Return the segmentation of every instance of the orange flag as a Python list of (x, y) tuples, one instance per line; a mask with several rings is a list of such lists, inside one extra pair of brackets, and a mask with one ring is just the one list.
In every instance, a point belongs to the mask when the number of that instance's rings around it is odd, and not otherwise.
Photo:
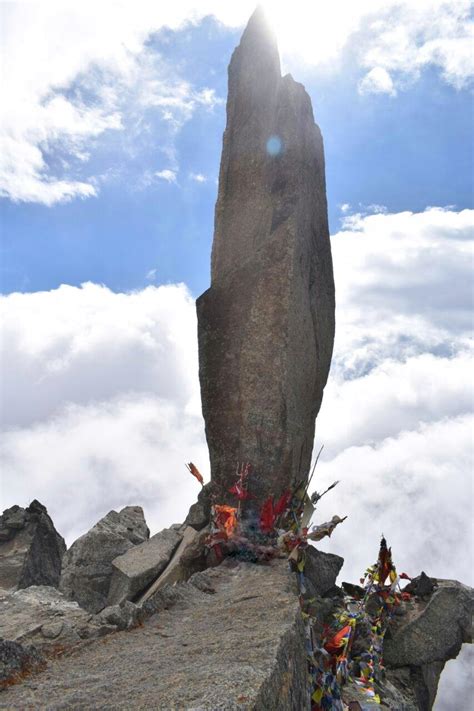
[(324, 648), (331, 654), (336, 654), (340, 651), (344, 644), (345, 639), (347, 639), (351, 632), (351, 625), (346, 625), (340, 630), (329, 640), (324, 644)]
[(191, 462), (187, 464), (186, 465), (191, 474), (200, 482), (203, 487), (204, 485), (204, 481), (202, 476), (196, 466)]

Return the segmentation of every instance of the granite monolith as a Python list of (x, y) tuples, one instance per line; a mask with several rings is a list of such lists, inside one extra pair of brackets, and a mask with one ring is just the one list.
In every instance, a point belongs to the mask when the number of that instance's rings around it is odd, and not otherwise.
[(254, 471), (250, 485), (253, 506), (272, 494), (276, 496), (293, 483), (307, 477), (311, 461), (315, 425), (329, 371), (333, 346), (335, 301), (332, 262), (328, 226), (323, 143), (321, 133), (314, 121), (311, 101), (303, 86), (288, 75), (282, 77), (277, 43), (260, 8), (252, 16), (230, 63), (228, 77), (227, 125), (224, 133), (212, 253), (211, 286), (197, 301), (201, 396), (210, 456), (213, 494), (222, 501), (233, 502), (228, 490), (234, 481), (237, 462), (250, 462)]

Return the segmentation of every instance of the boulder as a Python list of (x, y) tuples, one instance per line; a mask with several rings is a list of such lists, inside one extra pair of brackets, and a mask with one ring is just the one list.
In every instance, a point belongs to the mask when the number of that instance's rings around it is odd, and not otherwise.
[(219, 503), (236, 503), (228, 489), (234, 484), (237, 462), (249, 462), (257, 474), (249, 480), (253, 498), (246, 502), (249, 514), (270, 495), (278, 497), (291, 485), (306, 478), (309, 471), (317, 416), (328, 375), (333, 347), (335, 301), (332, 261), (328, 226), (323, 142), (320, 131), (314, 121), (311, 101), (303, 86), (289, 75), (281, 76), (278, 48), (261, 9), (256, 10), (233, 54), (229, 67), (227, 125), (224, 133), (215, 221), (210, 288), (197, 299), (199, 362), (202, 405), (211, 466), (211, 479), (215, 486)]
[(82, 607), (92, 613), (96, 613), (106, 607), (112, 573), (112, 561), (133, 547), (146, 541), (149, 537), (149, 530), (146, 524), (142, 508), (137, 506), (127, 506), (119, 512), (111, 511), (98, 522), (92, 529), (75, 541), (64, 557), (59, 588), (68, 599), (77, 601)]
[(308, 590), (309, 597), (318, 596), (322, 597), (337, 593), (336, 580), (344, 562), (343, 558), (337, 555), (320, 551), (313, 546), (308, 546), (306, 550), (306, 555), (304, 573)]
[(410, 666), (420, 666), (434, 662), (443, 662), (456, 657), (460, 650), (463, 642), (472, 642), (472, 621), (474, 610), (474, 590), (456, 581), (437, 579), (437, 587), (427, 603), (412, 600), (407, 605), (407, 614), (400, 618), (395, 618), (385, 639), (384, 650), (385, 663), (390, 667)]
[(12, 590), (24, 588), (33, 585), (42, 585), (57, 586), (59, 582), (62, 558), (66, 550), (66, 545), (63, 539), (56, 530), (45, 506), (35, 500), (25, 509), (18, 506), (14, 506), (4, 511), (0, 519), (0, 590)]
[(420, 575), (413, 578), (409, 584), (404, 589), (404, 591), (421, 598), (428, 598), (434, 591), (437, 586), (437, 580), (426, 575), (426, 574), (423, 570)]
[(435, 701), (439, 679), (447, 660), (457, 657), (463, 643), (473, 643), (474, 590), (456, 581), (429, 578), (423, 574), (410, 585), (413, 592), (417, 591), (418, 595), (405, 604), (406, 615), (394, 617), (384, 639), (384, 662), (387, 668), (387, 678), (407, 696), (411, 697), (421, 711), (430, 711)]
[(211, 513), (211, 504), (212, 486), (210, 482), (209, 484), (204, 485), (199, 493), (197, 501), (191, 506), (183, 525), (192, 527), (199, 531), (209, 524)]
[(112, 565), (112, 574), (107, 603), (109, 605), (115, 605), (128, 600), (133, 601), (163, 572), (184, 535), (177, 530), (165, 529), (145, 542), (132, 548), (122, 555), (114, 559)]

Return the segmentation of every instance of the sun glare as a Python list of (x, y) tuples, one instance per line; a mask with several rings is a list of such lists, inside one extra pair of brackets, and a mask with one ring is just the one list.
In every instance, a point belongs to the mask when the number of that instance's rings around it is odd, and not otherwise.
[(330, 61), (336, 57), (352, 32), (356, 29), (361, 17), (381, 6), (381, 0), (362, 0), (355, 6), (345, 0), (334, 0), (323, 2), (319, 0), (296, 0), (290, 3), (277, 0), (265, 0), (261, 4), (277, 36), (282, 57), (296, 57), (310, 64), (318, 64)]

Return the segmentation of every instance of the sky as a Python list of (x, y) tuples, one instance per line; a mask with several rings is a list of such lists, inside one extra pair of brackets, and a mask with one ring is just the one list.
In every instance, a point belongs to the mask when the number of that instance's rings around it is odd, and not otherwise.
[[(176, 1), (167, 7), (151, 2), (1, 2), (3, 72), (0, 135), (1, 426), (1, 508), (41, 499), (69, 544), (112, 508), (141, 503), (153, 533), (184, 518), (198, 491), (183, 462), (194, 461), (207, 477), (209, 466), (200, 407), (194, 299), (209, 286), (214, 211), (225, 110), (228, 63), (255, 2)], [(336, 341), (332, 367), (316, 429), (316, 447), (325, 444), (313, 486), (321, 490), (337, 478), (341, 484), (320, 503), (315, 523), (337, 514), (349, 517), (320, 548), (344, 555), (343, 579), (355, 580), (376, 557), (381, 533), (386, 535), (399, 568), (414, 576), (421, 571), (473, 585), (472, 514), (472, 268), (473, 264), (472, 19), (466, 0), (361, 0), (357, 3), (295, 0), (291, 3), (269, 2), (266, 10), (277, 31), (284, 70), (306, 86), (324, 137), (328, 204), (336, 286)], [(468, 692), (468, 651), (443, 676), (436, 709), (455, 709)]]

